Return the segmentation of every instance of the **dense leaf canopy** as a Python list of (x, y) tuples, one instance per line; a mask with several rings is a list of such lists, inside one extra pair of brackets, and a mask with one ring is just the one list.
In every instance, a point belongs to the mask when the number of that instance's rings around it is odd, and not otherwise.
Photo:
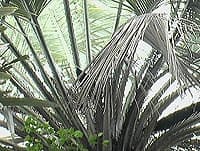
[[(7, 147), (22, 150), (25, 146), (20, 146), (17, 140), (19, 137), (23, 143), (29, 134), (24, 127), (24, 120), (30, 115), (37, 118), (43, 125), (47, 122), (52, 131), (51, 135), (58, 140), (59, 136), (52, 132), (63, 130), (65, 132), (72, 129), (79, 134), (73, 134), (72, 144), (83, 144), (76, 150), (103, 151), (152, 151), (175, 150), (200, 150), (198, 137), (200, 130), (199, 124), (200, 118), (199, 108), (200, 80), (199, 40), (200, 27), (200, 4), (198, 0), (103, 0), (36, 0), (32, 1), (26, 0), (1, 0), (0, 17), (1, 21), (0, 28), (1, 33), (0, 58), (0, 112), (7, 120), (0, 120), (0, 125), (10, 130), (12, 138), (11, 140), (0, 139), (0, 147)], [(186, 107), (182, 105), (182, 109), (167, 114), (163, 118), (163, 114), (170, 105), (179, 100), (180, 104), (184, 104), (185, 98), (192, 95), (196, 97), (196, 102)], [(40, 150), (51, 150), (52, 145), (48, 143), (48, 134), (33, 132), (33, 136), (40, 142)], [(61, 150), (68, 150), (67, 143), (63, 143)]]

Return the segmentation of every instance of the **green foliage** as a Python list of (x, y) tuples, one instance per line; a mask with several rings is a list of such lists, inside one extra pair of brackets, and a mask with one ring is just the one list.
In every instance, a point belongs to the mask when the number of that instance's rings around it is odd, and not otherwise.
[[(106, 151), (155, 150), (165, 150), (180, 143), (184, 140), (188, 141), (195, 135), (199, 135), (199, 127), (195, 133), (191, 119), (199, 120), (199, 116), (190, 117), (196, 108), (189, 114), (182, 110), (180, 114), (186, 118), (179, 119), (177, 114), (173, 112), (173, 121), (175, 118), (175, 126), (170, 123), (167, 131), (161, 131), (162, 127), (157, 130), (154, 129), (162, 113), (179, 95), (179, 91), (172, 92), (168, 97), (164, 97), (170, 85), (174, 84), (173, 78), (157, 89), (159, 92), (149, 99), (151, 89), (169, 70), (178, 78), (182, 79), (186, 78), (193, 83), (199, 84), (199, 48), (198, 42), (199, 30), (193, 27), (193, 19), (199, 26), (199, 1), (188, 1), (183, 13), (179, 15), (184, 17), (184, 22), (175, 19), (165, 22), (167, 18), (150, 13), (162, 5), (162, 1), (148, 0), (88, 0), (88, 23), (90, 28), (87, 29), (83, 17), (84, 12), (83, 1), (77, 0), (66, 0), (70, 6), (71, 12), (66, 14), (63, 9), (63, 0), (36, 0), (32, 1), (24, 0), (1, 1), (1, 6), (8, 7), (0, 9), (1, 24), (0, 29), (2, 42), (10, 44), (10, 49), (6, 50), (6, 55), (0, 55), (6, 63), (0, 72), (0, 82), (11, 85), (11, 91), (14, 85), (17, 89), (15, 96), (23, 95), (32, 98), (44, 98), (59, 105), (55, 108), (39, 108), (47, 102), (39, 102), (35, 105), (28, 100), (19, 100), (11, 98), (12, 104), (22, 106), (28, 103), (33, 106), (32, 108), (24, 107), (15, 107), (19, 110), (37, 116), (41, 116), (40, 120), (49, 121), (52, 125), (40, 121), (31, 117), (27, 118), (24, 129), (27, 134), (27, 150), (34, 151), (42, 150), (57, 151), (65, 150), (70, 151), (98, 151), (106, 147)], [(91, 50), (92, 58), (96, 57), (92, 63), (86, 68), (84, 80), (78, 80), (74, 83), (74, 73), (76, 65), (72, 59), (78, 57), (71, 52), (70, 41), (77, 43), (75, 47), (79, 53), (81, 69), (87, 66), (87, 51), (86, 46), (91, 40)], [(17, 129), (16, 134), (20, 136), (23, 121), (21, 114), (13, 114), (15, 120), (8, 123)], [(153, 47), (155, 51), (148, 50), (148, 55), (144, 56), (145, 51), (138, 47), (141, 40), (143, 40)], [(131, 10), (136, 15), (142, 15), (130, 20), (119, 28), (116, 34), (113, 33), (117, 28), (133, 14), (127, 13), (126, 9)], [(4, 97), (7, 104), (9, 91), (3, 88), (0, 99)], [(30, 62), (15, 59), (25, 55), (30, 55)], [(66, 24), (66, 18), (69, 13), (71, 17), (70, 24), (73, 28)], [(165, 41), (175, 43), (174, 51), (169, 51), (170, 44)], [(181, 1), (177, 1), (175, 7), (182, 6)], [(86, 33), (91, 36), (86, 41)], [(170, 70), (166, 64), (173, 65)], [(189, 27), (185, 22), (189, 18)], [(73, 128), (65, 129), (70, 124)], [(185, 126), (189, 123), (191, 128)], [(174, 27), (171, 30), (171, 22)], [(9, 27), (4, 33), (5, 27)], [(168, 39), (169, 34), (173, 37)], [(22, 64), (16, 65), (18, 61)], [(8, 81), (11, 75), (12, 80)], [(111, 36), (112, 40), (108, 43)]]
[(108, 145), (110, 143), (109, 140), (105, 140), (101, 143), (105, 146)]
[(102, 142), (103, 133), (101, 132), (97, 134), (91, 134), (89, 137), (89, 143), (93, 145), (96, 145), (99, 141), (103, 143), (101, 144), (105, 146), (109, 144), (109, 140), (103, 140)]
[[(56, 131), (50, 126), (48, 122), (43, 123), (36, 119), (36, 118), (29, 116), (25, 121), (25, 131), (28, 135), (26, 136), (25, 141), (27, 141), (26, 146), (28, 151), (39, 151), (43, 150), (44, 146), (42, 142), (42, 140), (37, 137), (37, 134), (45, 136), (46, 141), (49, 151), (61, 151), (64, 149), (66, 149), (70, 151), (76, 151), (74, 150), (81, 151), (88, 151), (81, 142), (80, 142), (83, 136), (83, 133), (79, 130), (75, 130), (74, 128), (70, 128), (66, 129), (65, 128), (61, 128), (57, 131)], [(99, 140), (103, 138), (103, 134), (101, 131), (100, 133), (91, 135), (89, 137), (89, 143), (93, 145), (96, 145)], [(105, 146), (109, 144), (109, 140), (103, 140), (101, 144)]]
[(32, 137), (28, 135), (25, 139), (27, 142), (32, 142), (30, 143), (26, 143), (27, 149), (27, 151), (39, 151), (43, 150), (43, 146), (40, 140), (36, 139), (35, 139)]
[[(26, 131), (29, 135), (26, 136), (25, 141), (27, 141), (26, 146), (28, 151), (41, 151), (43, 148), (44, 147), (41, 142), (43, 142), (39, 139), (34, 137), (37, 137), (33, 134), (43, 134), (52, 135), (54, 132), (54, 130), (50, 127), (48, 123), (45, 123), (43, 124), (37, 120), (31, 117), (28, 117), (25, 121), (25, 133)], [(52, 140), (51, 138), (50, 140)]]
[(81, 142), (80, 143), (82, 136), (83, 138), (83, 133), (80, 131), (73, 128), (66, 129), (62, 128), (61, 128), (57, 131), (54, 130), (48, 123), (48, 122), (43, 123), (38, 120), (37, 119), (30, 116), (25, 120), (25, 131), (28, 135), (26, 136), (25, 141), (27, 141), (26, 146), (28, 151), (39, 151), (43, 150), (44, 146), (42, 142), (43, 140), (37, 137), (37, 134), (45, 136), (45, 140), (49, 151), (61, 151), (65, 149), (72, 151), (76, 150), (79, 151), (87, 151)]
[(98, 144), (97, 143), (98, 136), (96, 135), (91, 135), (90, 134), (89, 139), (90, 144), (94, 145)]

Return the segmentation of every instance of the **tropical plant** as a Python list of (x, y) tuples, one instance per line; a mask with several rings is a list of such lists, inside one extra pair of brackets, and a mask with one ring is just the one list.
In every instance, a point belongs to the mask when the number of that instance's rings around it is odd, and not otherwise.
[[(199, 68), (199, 18), (200, 3), (196, 0), (160, 1), (150, 0), (115, 0), (111, 1), (105, 0), (86, 0), (82, 1), (74, 0), (70, 1), (66, 0), (36, 0), (32, 1), (26, 0), (1, 0), (2, 7), (10, 7), (14, 8), (9, 16), (2, 15), (1, 24), (7, 26), (7, 30), (2, 32), (1, 37), (2, 42), (9, 43), (9, 50), (0, 57), (7, 61), (26, 55), (30, 56), (30, 60), (20, 60), (20, 64), (14, 64), (9, 73), (12, 75), (9, 86), (17, 91), (12, 94), (32, 98), (43, 99), (57, 104), (56, 108), (40, 106), (27, 107), (22, 105), (12, 108), (15, 132), (18, 137), (25, 138), (28, 134), (24, 127), (24, 121), (27, 114), (34, 116), (40, 121), (44, 123), (48, 122), (50, 127), (55, 131), (72, 128), (80, 131), (83, 135), (80, 139), (82, 145), (90, 151), (141, 151), (186, 150), (199, 149), (199, 141), (198, 137), (200, 130), (199, 124), (200, 112), (198, 102), (182, 109), (173, 112), (165, 117), (161, 116), (167, 107), (181, 97), (195, 91), (199, 94), (200, 77)], [(49, 150), (51, 146), (47, 142), (48, 136), (43, 133), (34, 133), (41, 139), (39, 143), (43, 145), (43, 150)], [(18, 149), (17, 141), (14, 136), (13, 142), (7, 143), (0, 140), (2, 144)], [(169, 15), (155, 12), (162, 8), (166, 8), (171, 7)], [(91, 136), (97, 136), (101, 134), (100, 138), (94, 137), (96, 143), (91, 143)], [(0, 124), (7, 128), (6, 123), (2, 120)], [(108, 145), (103, 145), (105, 140)]]

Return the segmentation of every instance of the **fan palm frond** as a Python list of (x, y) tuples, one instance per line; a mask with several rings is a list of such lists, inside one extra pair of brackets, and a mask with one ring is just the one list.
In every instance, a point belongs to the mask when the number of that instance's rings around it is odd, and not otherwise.
[[(174, 146), (183, 141), (186, 141), (190, 139), (195, 135), (193, 134), (199, 134), (199, 129), (200, 127), (196, 125), (199, 121), (199, 114), (194, 114), (192, 115), (183, 121), (177, 124), (177, 125), (165, 132), (152, 143), (147, 150), (151, 150), (150, 151), (155, 149), (160, 150), (162, 150), (169, 147)], [(163, 143), (161, 144), (162, 141), (166, 142), (163, 144)], [(173, 144), (171, 141), (173, 138)], [(164, 140), (162, 140), (163, 138)], [(169, 141), (170, 139), (170, 143)]]
[[(76, 0), (71, 1), (67, 0), (52, 1), (48, 0), (41, 1), (15, 0), (5, 3), (1, 2), (3, 6), (14, 6), (19, 8), (9, 17), (3, 17), (2, 23), (10, 28), (2, 32), (1, 37), (2, 42), (9, 43), (9, 49), (2, 53), (0, 57), (4, 62), (29, 55), (31, 60), (23, 60), (9, 68), (9, 76), (0, 74), (1, 78), (11, 78), (7, 87), (16, 89), (12, 94), (20, 98), (26, 97), (20, 100), (12, 99), (10, 103), (17, 100), (19, 106), (10, 108), (18, 114), (13, 114), (13, 120), (16, 134), (23, 139), (27, 134), (23, 131), (24, 123), (21, 114), (28, 114), (39, 117), (40, 122), (49, 121), (49, 125), (55, 129), (72, 127), (83, 132), (83, 136), (80, 140), (88, 150), (95, 151), (134, 151), (163, 150), (167, 149), (174, 150), (179, 147), (184, 148), (193, 138), (193, 134), (199, 135), (199, 126), (195, 124), (199, 123), (199, 103), (195, 103), (196, 109), (192, 105), (163, 118), (161, 115), (168, 106), (179, 98), (181, 94), (192, 87), (196, 87), (200, 85), (199, 74), (199, 26), (198, 15), (193, 14), (198, 12), (198, 1), (178, 1), (169, 3), (173, 10), (171, 16), (152, 13), (166, 1), (146, 0), (136, 0), (90, 1), (84, 0), (84, 3)], [(125, 15), (125, 5), (135, 12), (134, 16), (123, 25), (119, 25), (132, 14)], [(35, 134), (37, 138), (41, 140), (46, 150), (48, 150), (47, 136)], [(97, 140), (96, 145), (90, 144), (90, 135), (101, 135)], [(60, 66), (63, 61), (67, 71), (62, 71)], [(45, 100), (42, 107), (38, 106), (39, 100)], [(0, 125), (8, 128), (4, 121), (0, 121)], [(73, 83), (76, 71), (78, 79)], [(111, 35), (111, 40), (103, 47), (108, 40)], [(80, 69), (86, 65), (84, 72)], [(110, 142), (103, 146), (104, 141)], [(65, 74), (69, 69), (71, 74)], [(36, 101), (31, 104), (28, 100)], [(56, 105), (49, 109), (49, 105)], [(85, 31), (80, 27), (86, 27)], [(24, 105), (33, 105), (28, 107)]]
[(140, 15), (153, 12), (153, 10), (154, 10), (160, 6), (163, 1), (164, 0), (146, 0), (148, 1), (144, 0), (127, 0), (127, 1), (130, 5), (132, 7), (133, 11), (136, 15)]

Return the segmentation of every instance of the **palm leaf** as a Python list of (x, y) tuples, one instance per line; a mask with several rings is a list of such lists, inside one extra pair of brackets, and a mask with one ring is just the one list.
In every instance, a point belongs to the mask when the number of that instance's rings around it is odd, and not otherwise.
[(123, 0), (120, 0), (119, 3), (118, 9), (117, 13), (116, 20), (114, 28), (114, 32), (117, 30), (119, 23), (121, 15), (123, 4)]
[[(195, 135), (192, 134), (197, 133), (198, 136), (200, 126), (195, 126), (195, 124), (199, 122), (199, 114), (194, 114), (190, 116), (190, 117), (183, 121), (179, 123), (175, 126), (164, 133), (159, 137), (151, 144), (147, 150), (154, 150), (156, 148), (157, 150), (161, 150), (165, 149), (171, 145), (171, 146), (176, 145), (181, 142), (185, 140), (189, 140), (190, 139)], [(167, 142), (164, 144), (160, 142), (164, 142), (162, 141)], [(171, 141), (173, 138), (173, 144)], [(170, 142), (168, 141), (166, 140), (170, 140)]]
[[(53, 108), (49, 111), (35, 105), (34, 108), (23, 107), (17, 107), (17, 109), (32, 115), (38, 115), (43, 119), (48, 121), (53, 128), (58, 129), (59, 126), (67, 128), (72, 127), (83, 131), (84, 135), (82, 141), (89, 150), (103, 150), (107, 151), (114, 150), (118, 151), (155, 149), (156, 144), (160, 146), (160, 150), (168, 148), (162, 142), (169, 137), (170, 141), (175, 136), (174, 142), (170, 144), (169, 140), (165, 140), (170, 147), (181, 145), (182, 141), (187, 142), (192, 136), (192, 131), (199, 135), (199, 128), (189, 128), (200, 119), (189, 119), (190, 113), (182, 119), (178, 119), (173, 123), (169, 123), (169, 127), (164, 127), (165, 131), (160, 132), (163, 128), (156, 130), (160, 115), (179, 94), (179, 89), (168, 97), (163, 97), (168, 87), (172, 84), (170, 80), (165, 83), (151, 99), (148, 104), (146, 100), (149, 96), (149, 92), (156, 81), (159, 82), (160, 77), (171, 71), (173, 81), (177, 78), (181, 84), (187, 83), (190, 86), (195, 86), (200, 83), (197, 78), (199, 75), (199, 59), (198, 45), (193, 44), (198, 41), (198, 26), (195, 25), (197, 21), (191, 25), (183, 19), (176, 20), (177, 27), (172, 27), (168, 24), (174, 21), (171, 17), (169, 22), (164, 15), (150, 14), (163, 2), (153, 0), (143, 1), (127, 0), (127, 2), (116, 0), (119, 4), (118, 9), (110, 13), (97, 13), (110, 7), (103, 5), (105, 8), (95, 6), (101, 4), (114, 4), (107, 0), (99, 2), (93, 1), (88, 1), (88, 6), (82, 7), (81, 2), (75, 1), (63, 1), (65, 5), (66, 17), (62, 8), (59, 1), (47, 6), (49, 1), (45, 1), (11, 0), (9, 6), (19, 6), (15, 13), (19, 10), (28, 14), (28, 22), (21, 21), (22, 16), (14, 15), (19, 28), (13, 23), (6, 19), (10, 26), (15, 27), (18, 32), (4, 32), (1, 37), (3, 41), (10, 44), (9, 54), (4, 55), (6, 61), (29, 53), (35, 59), (28, 61), (22, 60), (21, 64), (13, 65), (13, 69), (9, 71), (13, 75), (10, 81), (17, 89), (16, 95), (23, 94), (25, 99), (32, 98), (43, 98), (51, 102), (58, 104), (58, 107)], [(85, 21), (91, 26), (87, 30), (90, 34), (87, 38), (91, 43), (90, 54), (95, 55), (101, 48), (102, 50), (81, 74), (71, 88), (65, 80), (65, 76), (58, 70), (61, 63), (64, 51), (70, 52), (69, 44), (73, 45), (77, 54), (74, 62), (78, 62), (80, 54), (80, 63), (76, 63), (70, 62), (69, 55), (65, 63), (75, 64), (75, 67), (86, 65), (85, 60), (85, 36), (84, 31), (80, 28)], [(103, 46), (113, 31), (111, 24), (116, 17), (115, 30), (118, 26), (120, 21), (125, 18), (122, 13), (126, 5), (130, 5), (135, 14), (150, 13), (133, 18), (119, 28), (113, 35), (110, 42), (104, 47)], [(142, 39), (154, 48), (148, 52), (144, 59), (139, 60), (141, 55), (145, 54), (139, 46)], [(23, 121), (18, 116), (14, 116), (14, 120), (16, 129), (16, 134), (22, 137), (26, 136), (18, 127), (23, 127)], [(93, 146), (87, 141), (90, 134), (97, 134), (103, 131), (103, 137), (97, 141), (97, 145)], [(53, 74), (49, 74), (44, 66), (47, 61)], [(107, 147), (102, 145), (102, 139), (109, 140), (110, 144)], [(67, 19), (70, 38), (68, 41), (66, 31), (66, 18)], [(174, 30), (178, 33), (169, 38), (169, 29)], [(179, 2), (174, 2), (176, 3), (174, 11), (178, 11), (181, 8)], [(88, 21), (83, 20), (83, 8), (85, 8), (85, 17)], [(43, 140), (43, 136), (38, 135), (38, 137)], [(118, 11), (118, 16), (113, 15)], [(30, 48), (30, 53), (25, 49)], [(188, 6), (193, 6), (188, 2)], [(177, 111), (174, 115), (179, 115)], [(60, 56), (59, 60), (56, 56)], [(185, 85), (181, 85), (183, 89)], [(58, 66), (54, 63), (57, 62)]]
[(6, 80), (11, 78), (11, 77), (8, 73), (0, 72), (0, 80)]
[[(111, 105), (110, 103), (111, 108), (105, 112), (105, 116), (111, 113), (114, 115), (118, 112), (111, 110), (117, 107), (119, 111), (122, 106), (122, 99), (124, 94), (126, 79), (130, 72), (131, 66), (133, 62), (133, 58), (138, 44), (141, 39), (145, 33), (146, 29), (149, 25), (156, 26), (157, 22), (156, 22), (159, 17), (160, 16), (147, 14), (133, 19), (119, 29), (119, 31), (114, 34), (112, 39), (110, 42), (103, 50), (86, 70), (87, 74), (81, 83), (77, 83), (77, 87), (78, 87), (77, 91), (80, 91), (80, 96), (79, 100), (86, 100), (83, 102), (79, 102), (81, 109), (85, 110), (89, 106), (94, 106), (93, 110), (96, 110), (97, 103), (101, 102), (102, 97), (106, 96), (108, 90), (104, 89), (107, 87), (113, 87), (114, 82), (120, 73), (122, 73), (122, 82), (119, 86), (115, 86), (114, 89), (117, 93), (119, 88), (119, 93), (118, 93), (120, 97), (111, 99)], [(160, 32), (158, 33), (154, 33), (154, 35), (158, 34), (160, 36), (164, 36), (167, 34)], [(110, 96), (109, 99), (104, 98), (105, 103), (110, 100)], [(88, 101), (88, 94), (92, 98)], [(109, 124), (109, 121), (105, 120), (105, 124)], [(113, 83), (110, 83), (109, 80), (111, 78)], [(162, 41), (163, 38), (157, 39)], [(160, 27), (159, 27), (159, 29), (165, 29)], [(132, 134), (130, 133), (127, 132), (127, 134)], [(129, 138), (128, 136), (124, 138)], [(132, 126), (129, 127), (132, 129)], [(155, 18), (155, 22), (153, 21)]]
[(87, 0), (84, 0), (84, 13), (85, 23), (86, 37), (87, 52), (87, 55), (88, 63), (90, 63), (92, 58), (90, 57), (92, 56), (91, 53), (91, 46), (90, 35), (89, 31), (90, 32), (89, 28), (88, 15), (88, 9)]
[(3, 7), (1, 8), (0, 9), (0, 16), (7, 16), (12, 14), (19, 8), (15, 7)]
[(175, 125), (175, 124), (188, 118), (193, 114), (195, 113), (199, 113), (199, 101), (198, 103), (192, 104), (189, 106), (177, 111), (172, 114), (170, 114), (167, 116), (159, 120), (157, 124), (156, 125), (155, 131), (158, 131), (167, 129)]
[(9, 97), (3, 98), (1, 96), (0, 100), (0, 104), (1, 103), (5, 106), (30, 106), (45, 107), (55, 107), (58, 106), (54, 103), (52, 103), (47, 101), (31, 98), (13, 98)]
[[(20, 147), (11, 141), (7, 140), (3, 138), (0, 138), (0, 143), (6, 146), (11, 146), (19, 150), (25, 151), (25, 148), (21, 147)], [(10, 149), (6, 148), (8, 149), (1, 147), (3, 148), (0, 147), (1, 150), (4, 151), (10, 151)]]
[(127, 0), (127, 1), (130, 5), (132, 8), (133, 12), (137, 15), (141, 15), (146, 13), (150, 13), (157, 8), (158, 8), (158, 7), (161, 3), (162, 2), (164, 1), (162, 0)]
[(75, 65), (78, 67), (80, 67), (79, 56), (77, 48), (75, 36), (74, 31), (72, 19), (69, 5), (69, 1), (67, 0), (63, 0), (64, 8), (65, 8), (66, 18), (67, 23), (68, 27), (69, 36), (70, 38), (72, 51)]

